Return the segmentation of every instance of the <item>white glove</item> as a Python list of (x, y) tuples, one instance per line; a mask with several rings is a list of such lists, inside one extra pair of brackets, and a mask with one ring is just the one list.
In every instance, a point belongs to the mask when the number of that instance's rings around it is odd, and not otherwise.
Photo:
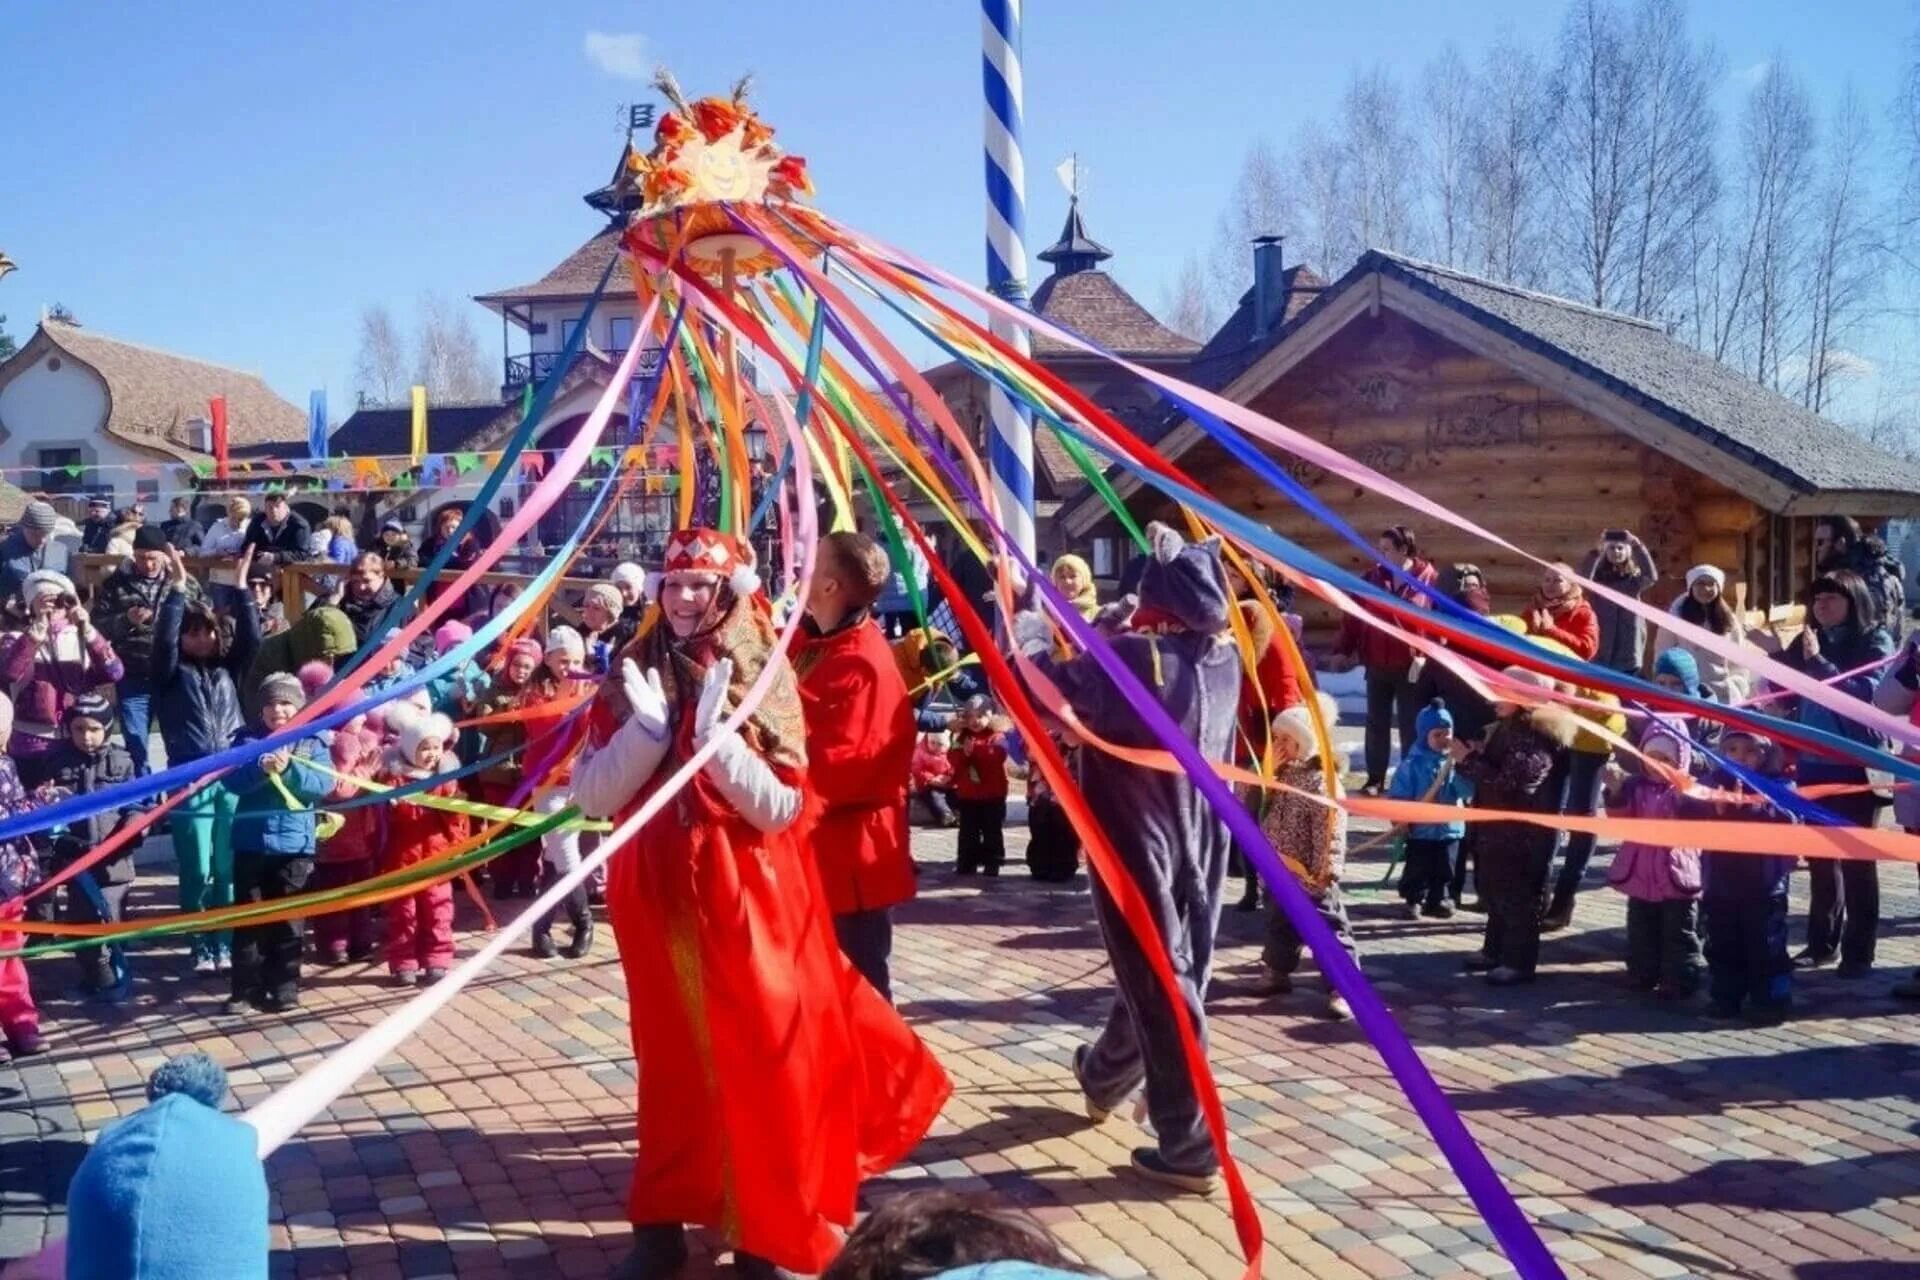
[(1011, 624), (1012, 634), (1015, 646), (1020, 652), (1029, 656), (1036, 656), (1048, 652), (1053, 646), (1053, 633), (1051, 625), (1043, 613), (1037, 610), (1014, 613)]
[(643, 677), (632, 657), (622, 660), (620, 672), (621, 687), (630, 711), (630, 723), (639, 723), (651, 737), (658, 739), (667, 736), (669, 721), (669, 708), (658, 669), (649, 669)]
[(750, 749), (738, 734), (730, 734), (721, 740), (715, 754), (705, 766), (703, 772), (725, 799), (748, 823), (761, 832), (772, 833), (788, 827), (799, 814), (801, 797), (798, 789), (781, 782), (763, 758)]
[(710, 667), (703, 680), (693, 722), (694, 743), (697, 748), (706, 744), (726, 719), (730, 685), (734, 667), (730, 658), (721, 658)]

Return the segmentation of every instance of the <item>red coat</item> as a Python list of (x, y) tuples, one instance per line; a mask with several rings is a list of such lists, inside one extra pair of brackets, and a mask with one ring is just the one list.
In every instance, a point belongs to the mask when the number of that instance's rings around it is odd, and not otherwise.
[[(443, 854), (468, 837), (467, 819), (464, 815), (415, 803), (411, 797), (391, 801), (385, 807), (385, 851), (382, 868), (389, 871), (411, 866)], [(400, 770), (384, 769), (378, 780), (388, 786), (399, 786), (417, 780), (414, 776)], [(458, 782), (450, 781), (417, 794), (456, 798), (459, 794)], [(456, 768), (458, 763), (442, 764), (443, 769)]]
[(1243, 669), (1240, 703), (1238, 757), (1244, 762), (1258, 763), (1265, 752), (1273, 715), (1302, 701), (1297, 676), (1287, 657), (1284, 641), (1275, 631), (1264, 610), (1255, 602), (1245, 602), (1241, 607), (1258, 658), (1252, 670)]
[(1596, 613), (1583, 596), (1568, 610), (1551, 614), (1551, 625), (1544, 629), (1535, 629), (1529, 623), (1529, 633), (1558, 641), (1583, 660), (1592, 661), (1599, 649), (1600, 631)]
[(1004, 735), (996, 732), (959, 731), (949, 755), (954, 771), (953, 794), (960, 800), (983, 800), (1006, 799), (1010, 789), (1006, 766), (1008, 754)]
[(807, 779), (824, 808), (812, 843), (832, 913), (839, 914), (889, 907), (913, 898), (917, 885), (909, 847), (907, 796), (910, 766), (916, 743), (914, 712), (889, 645), (871, 618), (827, 636), (798, 636), (795, 664), (806, 727)]
[[(1407, 644), (1377, 627), (1366, 624), (1351, 616), (1344, 616), (1336, 650), (1341, 654), (1353, 657), (1371, 673), (1403, 672), (1411, 666), (1414, 654)], [(1429, 597), (1401, 583), (1377, 564), (1364, 575), (1366, 581), (1382, 587), (1422, 608), (1430, 607)], [(1408, 577), (1426, 586), (1431, 586), (1438, 580), (1434, 566), (1426, 560), (1416, 558), (1407, 572)], [(1389, 617), (1388, 621), (1399, 624), (1401, 619)]]

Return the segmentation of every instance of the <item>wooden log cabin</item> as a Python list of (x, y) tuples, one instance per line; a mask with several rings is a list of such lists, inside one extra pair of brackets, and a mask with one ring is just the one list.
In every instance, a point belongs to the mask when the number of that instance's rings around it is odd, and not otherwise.
[[(1373, 250), (1295, 316), (1260, 334), (1258, 286), (1186, 375), (1380, 471), (1539, 556), (1578, 564), (1606, 528), (1631, 528), (1647, 543), (1663, 576), (1648, 601), (1666, 606), (1682, 592), (1688, 567), (1709, 562), (1727, 572), (1730, 596), (1743, 591), (1750, 609), (1791, 604), (1811, 579), (1813, 524), (1824, 514), (1852, 515), (1869, 527), (1920, 512), (1920, 469), (1875, 449), (1840, 428), (1670, 337), (1656, 325)], [(1370, 539), (1387, 525), (1408, 524), (1436, 565), (1472, 562), (1486, 571), (1497, 610), (1517, 609), (1527, 602), (1539, 572), (1520, 558), (1275, 450), (1264, 450)], [(1229, 455), (1189, 420), (1165, 421), (1157, 445), (1222, 500), (1327, 558), (1361, 571), (1372, 562)], [(1067, 534), (1079, 544), (1117, 536), (1116, 523), (1101, 499), (1089, 490), (1063, 512)], [(1165, 518), (1171, 504), (1129, 476), (1116, 474), (1113, 482), (1136, 516)], [(1321, 631), (1334, 617), (1309, 609), (1309, 624)]]

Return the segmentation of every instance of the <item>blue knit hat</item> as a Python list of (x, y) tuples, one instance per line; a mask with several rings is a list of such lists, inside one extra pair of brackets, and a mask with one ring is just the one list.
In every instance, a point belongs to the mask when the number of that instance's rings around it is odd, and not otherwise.
[(1454, 720), (1442, 699), (1435, 698), (1417, 714), (1415, 728), (1415, 744), (1420, 747), (1424, 747), (1431, 732), (1436, 729), (1445, 728), (1451, 732), (1454, 727)]
[(1698, 664), (1692, 653), (1679, 647), (1671, 647), (1662, 652), (1656, 660), (1654, 671), (1655, 676), (1666, 675), (1679, 679), (1688, 695), (1697, 697), (1700, 693), (1700, 680)]
[(218, 1110), (228, 1088), (224, 1071), (204, 1054), (193, 1052), (165, 1063), (149, 1081), (150, 1106), (106, 1129), (83, 1160), (68, 1190), (69, 1232), (65, 1273), (69, 1280), (263, 1280), (269, 1274), (268, 1191), (255, 1128)]

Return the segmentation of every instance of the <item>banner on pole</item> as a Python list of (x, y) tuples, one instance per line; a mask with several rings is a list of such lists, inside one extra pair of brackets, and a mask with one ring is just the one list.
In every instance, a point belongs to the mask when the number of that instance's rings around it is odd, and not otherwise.
[(309, 435), (309, 459), (324, 462), (328, 456), (328, 426), (326, 393), (324, 389), (315, 389), (310, 394)]
[(424, 386), (416, 385), (411, 388), (412, 423), (410, 455), (413, 463), (417, 465), (421, 462), (427, 450), (427, 391)]
[(229, 472), (229, 455), (227, 405), (224, 395), (211, 398), (209, 409), (211, 444), (215, 462), (215, 474), (217, 479), (226, 480)]

